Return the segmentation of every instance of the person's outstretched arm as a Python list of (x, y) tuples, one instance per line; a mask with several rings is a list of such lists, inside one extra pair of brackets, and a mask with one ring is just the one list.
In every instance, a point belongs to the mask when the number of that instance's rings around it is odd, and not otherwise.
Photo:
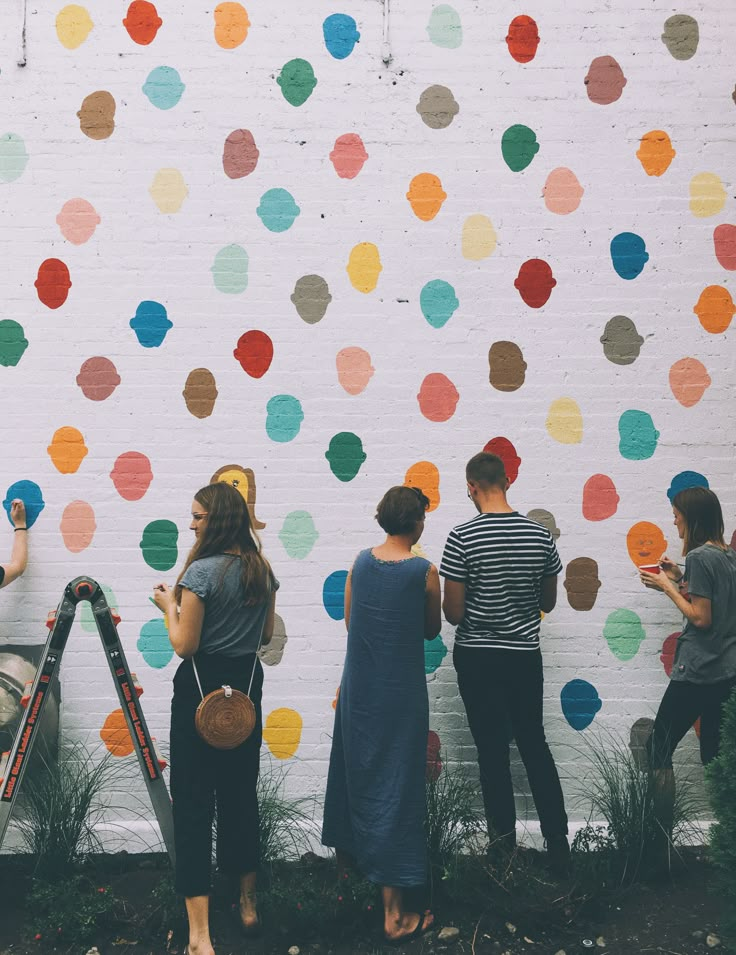
[(28, 535), (25, 506), (22, 500), (16, 499), (11, 503), (10, 518), (14, 526), (13, 545), (10, 560), (7, 564), (0, 565), (0, 587), (6, 586), (22, 575), (26, 568), (28, 549), (27, 541)]

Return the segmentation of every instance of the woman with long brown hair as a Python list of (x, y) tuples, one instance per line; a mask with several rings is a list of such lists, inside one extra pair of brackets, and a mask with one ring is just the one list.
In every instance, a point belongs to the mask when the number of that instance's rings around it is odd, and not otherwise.
[[(246, 501), (233, 486), (222, 482), (205, 486), (195, 494), (191, 514), (195, 541), (173, 590), (163, 583), (154, 588), (153, 601), (167, 615), (169, 638), (176, 654), (183, 659), (174, 676), (170, 746), (171, 750), (171, 777), (176, 853), (176, 890), (185, 897), (189, 926), (189, 955), (213, 955), (208, 922), (211, 875), (212, 819), (217, 809), (217, 861), (219, 870), (239, 881), (239, 919), (244, 934), (252, 937), (260, 931), (255, 892), (259, 853), (259, 818), (256, 792), (262, 729), (261, 698), (263, 672), (257, 653), (259, 646), (268, 643), (273, 632), (276, 580), (252, 527)], [(221, 750), (211, 747), (197, 734), (194, 715), (203, 696), (224, 684), (248, 694), (256, 709), (256, 725), (251, 735), (235, 749)]]
[(659, 562), (660, 569), (656, 574), (640, 569), (640, 579), (647, 587), (661, 590), (684, 615), (684, 628), (678, 638), (669, 684), (659, 707), (649, 745), (650, 764), (655, 774), (658, 818), (665, 834), (670, 837), (675, 790), (672, 756), (681, 739), (700, 717), (700, 759), (705, 765), (718, 755), (723, 706), (736, 686), (736, 553), (725, 543), (722, 511), (718, 497), (708, 488), (692, 487), (681, 490), (672, 500), (674, 523), (683, 542), (684, 574), (678, 564), (664, 554)]

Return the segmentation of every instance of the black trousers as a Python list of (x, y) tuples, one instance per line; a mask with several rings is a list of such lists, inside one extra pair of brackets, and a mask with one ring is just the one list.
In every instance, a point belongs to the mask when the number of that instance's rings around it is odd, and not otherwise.
[[(232, 750), (217, 750), (205, 743), (196, 732), (194, 718), (201, 698), (190, 659), (179, 666), (174, 678), (174, 695), (172, 700), (170, 745), (171, 759), (171, 787), (176, 855), (175, 883), (177, 892), (187, 897), (209, 895), (211, 884), (212, 826), (215, 810), (217, 814), (217, 866), (228, 875), (239, 876), (257, 869), (260, 857), (257, 788), (262, 730), (261, 704), (263, 673), (260, 661), (255, 662), (255, 674), (250, 695), (255, 707), (257, 720), (253, 733), (243, 744)], [(196, 662), (205, 695), (225, 683), (246, 693), (256, 655), (251, 654), (243, 657), (232, 658), (198, 655)]]
[(672, 768), (672, 756), (677, 746), (689, 729), (700, 717), (700, 749), (701, 761), (705, 766), (718, 755), (723, 707), (736, 686), (736, 677), (729, 680), (711, 684), (697, 684), (689, 682), (671, 680), (661, 701), (648, 744), (650, 766), (654, 769)]
[(471, 732), (477, 749), (481, 784), (490, 839), (515, 832), (516, 816), (509, 750), (510, 739), (514, 738), (527, 773), (543, 836), (548, 838), (567, 834), (567, 817), (558, 772), (546, 740), (543, 723), (543, 673), (541, 651), (471, 648), (455, 645), (454, 660), (460, 693), (465, 707)]

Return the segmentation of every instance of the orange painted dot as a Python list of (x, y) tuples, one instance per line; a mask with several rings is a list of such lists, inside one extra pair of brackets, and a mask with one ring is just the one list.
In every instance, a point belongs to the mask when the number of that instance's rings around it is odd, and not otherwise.
[(133, 751), (134, 747), (122, 709), (116, 709), (108, 715), (100, 732), (100, 736), (107, 750), (115, 757), (124, 757), (130, 755)]

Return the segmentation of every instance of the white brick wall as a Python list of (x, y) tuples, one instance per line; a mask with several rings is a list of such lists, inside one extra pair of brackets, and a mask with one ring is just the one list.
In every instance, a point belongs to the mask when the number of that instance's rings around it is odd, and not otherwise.
[[(561, 586), (558, 608), (543, 622), (548, 730), (574, 816), (586, 815), (575, 799), (587, 740), (600, 728), (626, 736), (637, 718), (653, 715), (667, 680), (658, 656), (665, 637), (680, 626), (670, 602), (639, 587), (626, 547), (626, 533), (636, 521), (650, 520), (664, 529), (671, 554), (679, 552), (666, 493), (674, 474), (701, 471), (722, 500), (729, 538), (735, 527), (733, 329), (711, 335), (692, 311), (706, 285), (735, 286), (714, 254), (714, 226), (734, 220), (733, 37), (736, 12), (717, 0), (694, 0), (686, 10), (700, 24), (698, 53), (687, 61), (673, 59), (661, 39), (666, 19), (680, 10), (660, 0), (609, 5), (555, 0), (528, 6), (455, 0), (464, 36), (459, 49), (437, 47), (427, 36), (431, 0), (392, 0), (390, 66), (381, 62), (382, 3), (357, 0), (345, 5), (248, 0), (250, 31), (243, 45), (227, 51), (214, 42), (212, 9), (203, 3), (157, 4), (164, 25), (150, 46), (135, 45), (121, 24), (126, 6), (106, 0), (86, 3), (95, 27), (76, 50), (62, 46), (54, 24), (62, 3), (27, 5), (27, 66), (19, 68), (21, 2), (0, 8), (0, 132), (22, 137), (29, 159), (21, 177), (0, 184), (2, 317), (22, 324), (29, 346), (17, 366), (0, 367), (3, 415), (0, 491), (24, 478), (39, 485), (46, 505), (30, 535), (31, 559), (26, 577), (1, 595), (0, 642), (42, 641), (45, 616), (70, 578), (85, 572), (114, 590), (122, 617), (121, 636), (145, 690), (144, 711), (155, 735), (166, 742), (173, 661), (162, 670), (149, 666), (137, 646), (142, 625), (158, 616), (147, 597), (162, 575), (145, 564), (139, 545), (146, 524), (161, 518), (178, 524), (180, 566), (189, 545), (188, 512), (192, 494), (221, 466), (235, 462), (255, 471), (263, 542), (282, 584), (277, 603), (289, 637), (282, 663), (267, 669), (264, 712), (288, 706), (300, 715), (304, 726), (288, 775), (294, 793), (323, 793), (345, 627), (327, 616), (322, 601), (322, 582), (378, 538), (372, 516), (377, 499), (417, 461), (430, 460), (440, 469), (441, 506), (429, 516), (422, 546), (438, 562), (448, 529), (468, 516), (463, 463), (495, 435), (511, 439), (523, 463), (510, 498), (522, 513), (541, 506), (555, 515), (563, 564), (583, 555), (596, 559), (602, 584), (592, 611), (573, 611)], [(99, 743), (99, 728), (117, 701), (94, 635), (75, 626), (64, 662), (63, 735)], [(450, 759), (475, 762), (449, 655), (430, 680), (431, 720)], [(649, 412), (661, 437), (650, 459), (628, 460), (619, 453), (618, 420), (628, 408)], [(522, 388), (505, 394), (488, 385), (488, 349), (499, 339), (518, 343), (528, 367)], [(619, 662), (601, 635), (608, 615), (623, 607), (638, 614), (647, 635), (634, 659)], [(109, 476), (118, 455), (134, 449), (149, 456), (154, 478), (142, 500), (124, 501)], [(590, 729), (578, 732), (563, 718), (559, 691), (573, 678), (594, 684), (603, 704)], [(628, 79), (620, 100), (606, 106), (590, 102), (583, 83), (592, 59), (613, 55)], [(639, 359), (624, 367), (606, 359), (599, 337), (615, 315), (631, 317), (644, 341)], [(690, 355), (704, 363), (713, 384), (692, 408), (679, 404), (667, 383), (671, 364)], [(444, 423), (423, 418), (416, 398), (425, 375), (446, 374), (461, 395), (456, 412)], [(241, 295), (218, 292), (210, 270), (217, 251), (235, 242), (249, 253), (249, 285)], [(579, 209), (566, 217), (549, 213), (541, 196), (548, 174), (560, 165), (572, 169), (585, 190)], [(547, 260), (558, 283), (545, 306), (529, 309), (513, 287), (520, 265), (533, 257)], [(113, 135), (97, 142), (81, 133), (76, 114), (88, 93), (109, 90), (117, 105)], [(290, 300), (297, 278), (315, 272), (326, 279), (333, 299), (320, 323), (302, 322)], [(75, 499), (93, 505), (97, 527), (91, 546), (78, 554), (66, 550), (59, 527), (64, 507)], [(358, 434), (368, 457), (353, 481), (341, 483), (324, 458), (331, 438), (342, 430)], [(274, 360), (262, 379), (249, 378), (232, 356), (239, 337), (251, 328), (265, 331), (274, 342)], [(651, 257), (638, 279), (623, 281), (612, 268), (609, 241), (621, 231), (641, 234)], [(225, 137), (239, 127), (251, 130), (261, 155), (253, 174), (233, 181), (222, 170)], [(88, 401), (75, 381), (83, 362), (94, 355), (112, 359), (122, 382), (104, 402)], [(279, 393), (298, 397), (305, 417), (294, 440), (276, 443), (266, 432), (266, 402)], [(75, 245), (63, 238), (55, 219), (65, 201), (79, 197), (92, 204), (101, 220), (89, 242)], [(595, 472), (611, 476), (620, 498), (616, 515), (595, 524), (581, 515), (583, 485)], [(338, 383), (334, 357), (348, 345), (368, 350), (375, 374), (362, 394), (351, 396)], [(418, 294), (432, 278), (451, 282), (461, 305), (443, 328), (433, 328), (422, 316)], [(73, 281), (66, 303), (53, 311), (40, 302), (34, 286), (40, 264), (50, 257), (65, 261)], [(160, 347), (142, 348), (128, 322), (145, 299), (163, 304), (173, 325)], [(415, 110), (423, 90), (436, 83), (450, 88), (461, 110), (447, 129), (430, 129)], [(417, 219), (405, 197), (414, 176), (425, 171), (438, 176), (448, 197), (432, 222)], [(377, 245), (383, 267), (375, 292), (358, 293), (345, 272), (352, 247), (364, 241)], [(255, 211), (270, 188), (287, 188), (302, 211), (288, 232), (268, 232)], [(319, 83), (301, 108), (286, 103), (275, 77), (295, 56), (310, 61)], [(514, 123), (533, 128), (541, 149), (527, 169), (512, 173), (501, 155), (501, 134)], [(338, 61), (324, 47), (321, 22), (336, 11), (352, 14), (362, 37), (351, 56)], [(320, 536), (307, 558), (291, 559), (278, 536), (288, 512), (308, 510)], [(195, 419), (181, 397), (188, 374), (199, 366), (211, 370), (220, 392), (211, 417)], [(723, 210), (700, 219), (689, 210), (689, 182), (701, 171), (718, 174), (728, 195)], [(463, 222), (478, 212), (490, 217), (499, 240), (493, 256), (474, 262), (461, 254)], [(667, 130), (677, 155), (662, 177), (647, 176), (635, 155), (644, 132)], [(148, 74), (158, 66), (175, 67), (186, 87), (176, 107), (157, 110), (141, 91)], [(565, 445), (549, 435), (545, 424), (552, 401), (572, 397), (582, 412), (583, 440)], [(359, 132), (369, 157), (356, 179), (339, 179), (328, 157), (338, 135)], [(515, 63), (503, 40), (519, 12), (535, 17), (542, 40), (533, 62)], [(76, 473), (59, 473), (47, 451), (56, 430), (78, 428), (89, 451)], [(148, 190), (161, 168), (178, 168), (189, 191), (179, 213), (161, 214)], [(694, 734), (689, 734), (679, 759), (697, 765)], [(530, 803), (520, 772), (520, 807)]]

